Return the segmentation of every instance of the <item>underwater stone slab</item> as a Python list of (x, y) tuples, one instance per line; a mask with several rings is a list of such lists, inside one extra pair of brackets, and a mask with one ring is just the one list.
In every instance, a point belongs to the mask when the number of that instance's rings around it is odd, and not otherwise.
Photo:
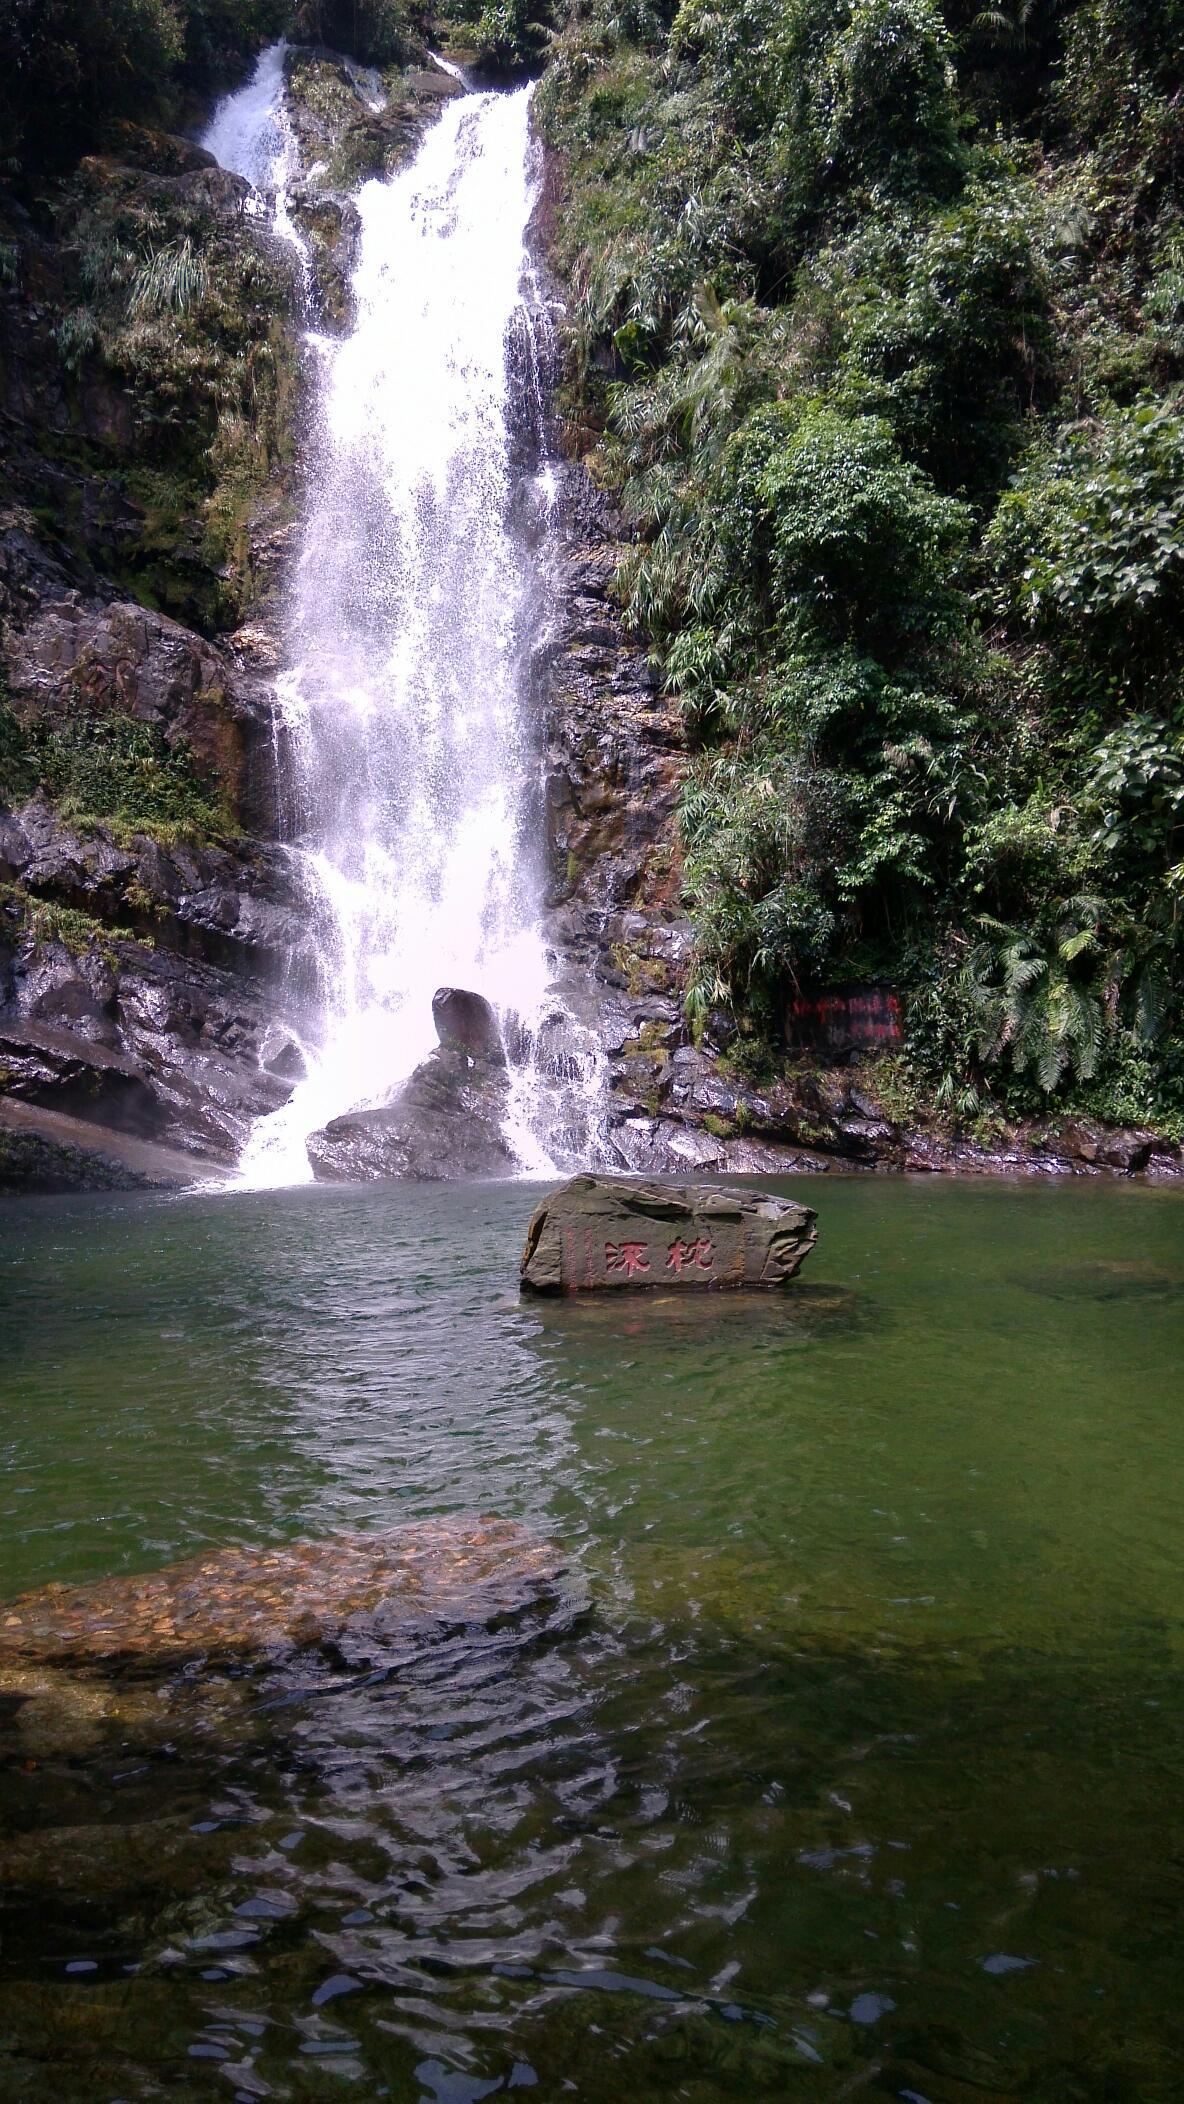
[(780, 1288), (793, 1278), (816, 1241), (816, 1213), (810, 1207), (761, 1191), (671, 1184), (580, 1175), (544, 1200), (531, 1219), (521, 1265), (522, 1288), (538, 1293), (670, 1289), (728, 1290)]
[(20, 1686), (28, 1665), (49, 1661), (58, 1667), (140, 1657), (163, 1660), (231, 1654), (271, 1653), (333, 1642), (361, 1616), (393, 1633), (427, 1621), (479, 1623), (515, 1611), (562, 1576), (566, 1562), (556, 1545), (511, 1520), (453, 1517), (414, 1522), (373, 1535), (341, 1534), (269, 1547), (221, 1547), (153, 1572), (69, 1586), (54, 1583), (0, 1605), (0, 1695)]

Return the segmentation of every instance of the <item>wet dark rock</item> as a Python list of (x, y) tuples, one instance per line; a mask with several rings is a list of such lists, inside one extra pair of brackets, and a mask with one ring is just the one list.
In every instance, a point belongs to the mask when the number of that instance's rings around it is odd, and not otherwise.
[(404, 91), (416, 103), (426, 104), (429, 110), (434, 112), (442, 102), (453, 99), (464, 91), (460, 82), (453, 76), (433, 66), (410, 70), (404, 77)]
[(1084, 1299), (1107, 1301), (1131, 1297), (1178, 1301), (1184, 1286), (1184, 1268), (1174, 1270), (1159, 1266), (1137, 1257), (1114, 1257), (1016, 1273), (1015, 1283), (1024, 1290), (1078, 1303)]
[[(141, 960), (134, 952), (113, 999), (116, 1043), (15, 1015), (0, 1017), (0, 1069), (6, 1102), (40, 1106), (110, 1131), (167, 1144), (222, 1165), (234, 1160), (254, 1118), (280, 1107), (291, 1092), (291, 1084), (259, 1066), (256, 1047), (267, 1016), (228, 1009), (220, 997), (234, 989), (188, 965), (175, 973), (173, 960), (148, 953)], [(78, 961), (61, 952), (63, 976)]]
[(265, 1043), (263, 1050), (263, 1064), (266, 1071), (282, 1080), (294, 1083), (304, 1078), (307, 1073), (307, 1062), (299, 1046), (292, 1040), (286, 1039), (272, 1051)]
[(126, 1132), (150, 1138), (160, 1135), (160, 1110), (156, 1096), (135, 1061), (110, 1046), (45, 1024), (0, 1020), (0, 1066), (4, 1074), (6, 1095), (14, 1100), (40, 1104)]
[(258, 825), (268, 817), (273, 799), (269, 781), (273, 758), (273, 703), (270, 691), (223, 646), (197, 635), (177, 621), (135, 603), (87, 601), (76, 591), (43, 595), (22, 626), (11, 629), (7, 644), (8, 676), (13, 703), (24, 717), (62, 718), (81, 707), (127, 715), (158, 730), (169, 748), (183, 748), (223, 791), (238, 822)]
[(1124, 1174), (1138, 1173), (1146, 1169), (1153, 1154), (1162, 1144), (1154, 1132), (1145, 1130), (1114, 1130), (1095, 1121), (1078, 1118), (1057, 1123), (1042, 1133), (1033, 1134), (1031, 1144), (1034, 1152), (1079, 1164), (1086, 1169), (1114, 1170)]
[(320, 1180), (352, 1182), (389, 1178), (431, 1181), (506, 1176), (517, 1166), (502, 1129), (508, 1101), (508, 1080), (503, 1069), (487, 1061), (475, 1067), (466, 1054), (443, 1047), (420, 1066), (388, 1106), (353, 1112), (334, 1120), (309, 1138), (307, 1148), (314, 1175)]
[(771, 1175), (826, 1172), (835, 1165), (828, 1156), (810, 1149), (732, 1134), (723, 1137), (693, 1120), (635, 1115), (616, 1120), (609, 1130), (609, 1142), (620, 1166), (646, 1175), (696, 1173)]
[(178, 1188), (193, 1177), (193, 1167), (181, 1158), (122, 1135), (95, 1132), (82, 1122), (60, 1115), (39, 1113), (35, 1108), (9, 1100), (0, 1102), (0, 1194), (19, 1194)]
[[(671, 986), (660, 928), (687, 927), (679, 905), (673, 822), (686, 757), (677, 704), (662, 695), (644, 649), (627, 634), (611, 581), (626, 547), (623, 525), (609, 498), (595, 488), (581, 463), (561, 466), (559, 573), (555, 581), (555, 629), (547, 678), (547, 820), (552, 866), (552, 909), (559, 946), (639, 989)], [(633, 912), (632, 929), (616, 924), (619, 916)]]
[(260, 1048), (270, 1028), (271, 998), (264, 986), (199, 961), (124, 941), (94, 943), (77, 955), (62, 942), (26, 936), (17, 947), (0, 982), (8, 997), (0, 1009), (0, 1105), (37, 1107), (91, 1124), (96, 1149), (107, 1145), (99, 1133), (139, 1136), (219, 1166), (234, 1161), (254, 1118), (280, 1106), (291, 1092), (292, 1080), (261, 1065)]
[(265, 986), (203, 962), (121, 941), (75, 955), (62, 942), (29, 940), (12, 967), (12, 997), (0, 1016), (0, 1096), (163, 1143), (219, 1165), (235, 1160), (253, 1119), (279, 1107), (291, 1093), (292, 1081), (260, 1064), (260, 1047), (270, 1026), (271, 998)]
[(112, 127), (112, 142), (125, 165), (141, 168), (152, 175), (178, 176), (217, 168), (217, 162), (213, 155), (194, 141), (125, 119)]
[(815, 1212), (790, 1200), (762, 1192), (577, 1176), (542, 1202), (530, 1222), (521, 1267), (522, 1286), (539, 1294), (629, 1289), (728, 1289), (781, 1287), (794, 1276), (816, 1241)]
[(144, 835), (117, 839), (105, 828), (79, 833), (39, 798), (0, 818), (0, 881), (14, 887), (0, 908), (0, 1093), (143, 1135), (224, 1163), (235, 1157), (253, 1119), (285, 1101), (298, 1074), (296, 1047), (274, 1031), (275, 987), (282, 975), (304, 967), (311, 982), (317, 967), (297, 865), (279, 850), (244, 839), (224, 846), (164, 845)]
[(361, 221), (352, 194), (364, 179), (388, 175), (411, 159), (428, 124), (436, 117), (442, 102), (462, 92), (455, 79), (430, 65), (377, 75), (326, 48), (304, 46), (291, 51), (287, 64), (289, 111), (302, 166), (289, 189), (289, 209), (309, 245), (313, 305), (318, 323), (338, 331), (348, 326), (351, 301), (350, 275)]
[(432, 1006), (433, 1019), (441, 1046), (460, 1053), (472, 1060), (504, 1064), (506, 1056), (497, 1016), (492, 1006), (483, 996), (467, 990), (446, 987), (438, 990), (433, 997)]

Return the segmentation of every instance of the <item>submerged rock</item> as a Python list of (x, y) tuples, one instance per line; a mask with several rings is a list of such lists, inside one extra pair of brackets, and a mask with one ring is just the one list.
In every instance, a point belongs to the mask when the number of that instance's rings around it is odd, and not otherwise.
[(521, 1265), (523, 1288), (543, 1293), (636, 1289), (728, 1289), (783, 1286), (795, 1275), (816, 1240), (815, 1211), (792, 1201), (762, 1192), (603, 1179), (578, 1175), (542, 1203), (531, 1220)]
[(44, 1695), (27, 1681), (30, 1662), (77, 1666), (139, 1657), (179, 1661), (212, 1655), (270, 1653), (332, 1642), (359, 1616), (389, 1630), (430, 1621), (484, 1621), (527, 1604), (535, 1591), (558, 1578), (564, 1563), (557, 1547), (509, 1520), (447, 1520), (414, 1522), (397, 1530), (369, 1535), (345, 1534), (269, 1548), (225, 1548), (144, 1575), (114, 1578), (76, 1587), (49, 1585), (0, 1607), (0, 1693)]
[(506, 1176), (516, 1168), (515, 1158), (502, 1130), (509, 1099), (506, 1072), (489, 1060), (474, 1064), (465, 1052), (443, 1046), (417, 1069), (389, 1106), (344, 1114), (308, 1137), (307, 1152), (317, 1180), (355, 1182), (389, 1178), (429, 1181)]
[(1014, 1283), (1024, 1290), (1074, 1302), (1093, 1300), (1107, 1301), (1132, 1297), (1176, 1300), (1184, 1289), (1184, 1269), (1173, 1269), (1138, 1258), (1107, 1258), (1062, 1265), (1054, 1268), (1028, 1269), (1014, 1275)]

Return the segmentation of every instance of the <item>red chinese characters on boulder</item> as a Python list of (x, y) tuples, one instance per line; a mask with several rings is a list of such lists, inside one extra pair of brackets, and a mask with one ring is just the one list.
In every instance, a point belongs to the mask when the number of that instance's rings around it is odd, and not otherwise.
[[(665, 1264), (666, 1271), (681, 1275), (686, 1270), (711, 1271), (714, 1264), (714, 1245), (710, 1237), (701, 1236), (690, 1242), (679, 1237), (669, 1246)], [(608, 1274), (622, 1274), (627, 1277), (651, 1273), (648, 1242), (627, 1240), (619, 1243), (605, 1242), (605, 1267)]]
[(706, 1271), (712, 1270), (714, 1259), (714, 1245), (709, 1237), (703, 1236), (689, 1243), (678, 1237), (669, 1249), (665, 1268), (681, 1275), (685, 1267)]
[(660, 1304), (688, 1291), (712, 1296), (728, 1290), (780, 1288), (793, 1278), (815, 1242), (815, 1212), (763, 1189), (752, 1191), (580, 1174), (546, 1198), (536, 1210), (528, 1228), (521, 1269), (523, 1287), (530, 1292), (559, 1294), (593, 1292), (651, 1297)]
[(648, 1243), (637, 1241), (623, 1241), (619, 1243), (605, 1242), (605, 1262), (608, 1273), (623, 1273), (627, 1276), (649, 1272)]

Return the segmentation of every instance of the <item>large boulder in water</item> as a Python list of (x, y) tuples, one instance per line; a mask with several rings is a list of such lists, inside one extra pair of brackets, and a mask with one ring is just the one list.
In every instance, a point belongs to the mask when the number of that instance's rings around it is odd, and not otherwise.
[(508, 1080), (504, 1070), (487, 1061), (474, 1066), (464, 1052), (442, 1047), (417, 1069), (389, 1105), (345, 1114), (310, 1136), (306, 1146), (315, 1178), (325, 1181), (358, 1182), (388, 1178), (430, 1181), (507, 1176), (518, 1166), (502, 1129), (508, 1105)]
[(521, 1265), (522, 1287), (541, 1294), (624, 1289), (722, 1289), (782, 1287), (795, 1275), (816, 1240), (816, 1214), (810, 1207), (761, 1191), (666, 1184), (580, 1175), (542, 1202), (531, 1220)]

